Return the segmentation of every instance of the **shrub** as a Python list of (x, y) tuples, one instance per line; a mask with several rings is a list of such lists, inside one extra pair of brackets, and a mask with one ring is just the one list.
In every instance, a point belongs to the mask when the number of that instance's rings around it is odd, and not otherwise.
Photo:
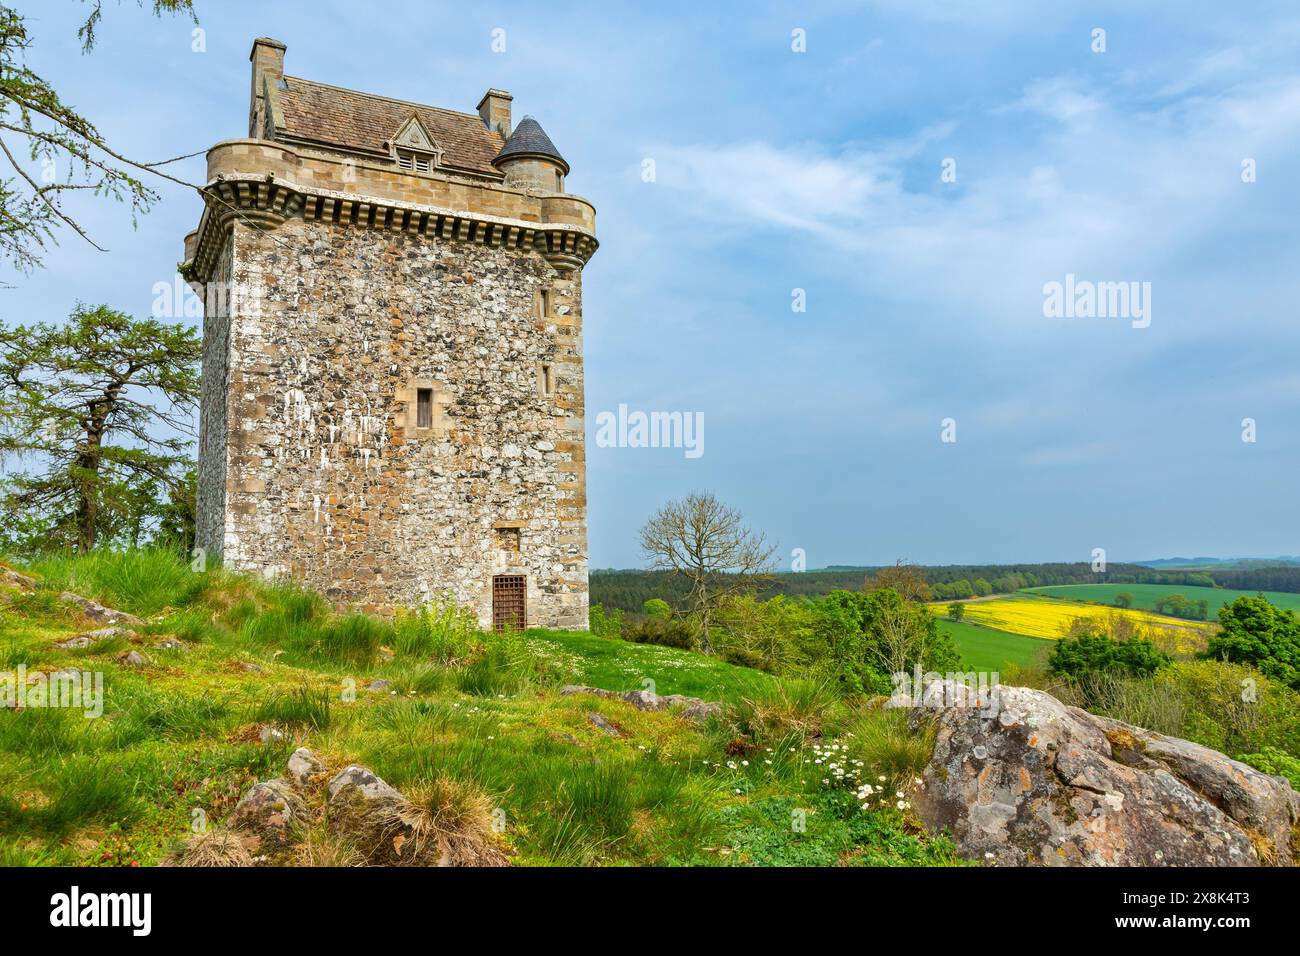
[(1056, 675), (1071, 678), (1079, 678), (1086, 674), (1101, 672), (1126, 674), (1132, 676), (1148, 676), (1171, 663), (1172, 659), (1143, 637), (1119, 641), (1103, 635), (1083, 634), (1077, 637), (1062, 638), (1056, 642), (1048, 661), (1049, 671)]
[(672, 612), (671, 608), (666, 601), (660, 598), (653, 598), (646, 600), (643, 604), (643, 613), (648, 617), (668, 618), (672, 616)]
[(611, 612), (606, 612), (602, 604), (597, 603), (589, 607), (589, 630), (595, 636), (607, 638), (618, 638), (621, 632), (623, 612), (619, 608)]
[(1300, 620), (1293, 611), (1278, 609), (1262, 596), (1248, 597), (1243, 596), (1219, 609), (1219, 619), (1223, 630), (1209, 641), (1204, 657), (1232, 662), (1252, 664), (1265, 674), (1300, 690)]
[(642, 644), (652, 644), (689, 650), (696, 646), (697, 637), (695, 628), (685, 620), (659, 617), (647, 617), (625, 626), (622, 637), (626, 640)]
[(759, 652), (738, 646), (723, 646), (718, 649), (717, 656), (726, 663), (758, 670), (772, 672), (771, 662)]
[(1183, 737), (1228, 754), (1262, 752), (1266, 746), (1273, 746), (1292, 754), (1300, 754), (1300, 694), (1248, 666), (1217, 661), (1176, 662), (1156, 675), (1156, 683), (1175, 685), (1181, 694), (1185, 710)]
[(946, 672), (959, 669), (960, 658), (950, 638), (939, 631), (935, 617), (925, 606), (907, 601), (892, 589), (879, 589), (866, 593), (836, 590), (813, 605), (816, 614), (811, 645), (808, 649), (811, 664), (836, 681), (849, 693), (888, 694), (892, 690), (891, 673), (910, 671), (918, 665), (924, 671)]

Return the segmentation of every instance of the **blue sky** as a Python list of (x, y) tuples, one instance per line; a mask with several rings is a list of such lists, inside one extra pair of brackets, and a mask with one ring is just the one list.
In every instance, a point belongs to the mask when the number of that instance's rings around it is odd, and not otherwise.
[[(679, 449), (588, 448), (591, 566), (638, 566), (637, 529), (664, 500), (704, 488), (737, 506), (788, 554), (802, 547), (810, 567), (912, 560), (933, 563), (1087, 560), (1101, 546), (1112, 561), (1180, 554), (1270, 555), (1298, 553), (1300, 445), (1297, 300), (1300, 292), (1300, 10), (1292, 3), (1169, 3), (916, 0), (809, 4), (405, 3), (260, 3), (196, 0), (207, 52), (192, 52), (192, 23), (110, 3), (95, 52), (82, 57), (75, 36), (82, 3), (21, 3), (37, 39), (29, 61), (126, 153), (154, 161), (246, 134), (249, 47), (255, 34), (286, 41), (288, 74), (471, 112), (489, 85), (513, 92), (515, 116), (536, 115), (573, 167), (566, 186), (596, 203), (601, 248), (584, 273), (589, 438), (598, 411), (629, 408), (703, 413), (706, 453), (690, 459)], [(132, 230), (126, 210), (107, 202), (84, 208), (82, 218), (107, 255), (66, 234), (44, 269), (0, 291), (0, 317), (9, 322), (62, 318), (79, 298), (147, 315), (155, 282), (170, 280), (201, 207), (194, 193), (161, 183), (162, 202)], [(1043, 286), (1070, 274), (1082, 280), (1150, 282), (1151, 325), (1136, 329), (1126, 318), (1045, 318)], [(203, 179), (201, 158), (175, 167), (189, 181)], [(1242, 419), (1256, 420), (1257, 442), (1242, 442)], [(955, 419), (957, 441), (941, 442), (941, 421)], [(956, 160), (956, 182), (940, 181), (944, 160)], [(806, 53), (792, 51), (792, 30), (806, 31)], [(791, 311), (793, 289), (805, 290), (806, 312)], [(1256, 182), (1242, 182), (1242, 160), (1255, 160)], [(506, 52), (490, 49), (495, 28), (505, 29)], [(1105, 29), (1105, 53), (1092, 52), (1094, 28)], [(643, 181), (643, 160), (654, 160), (655, 182)]]

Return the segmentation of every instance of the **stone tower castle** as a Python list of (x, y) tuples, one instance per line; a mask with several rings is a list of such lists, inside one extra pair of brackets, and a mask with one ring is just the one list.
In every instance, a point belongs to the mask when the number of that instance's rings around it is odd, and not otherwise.
[(588, 603), (582, 343), (581, 272), (597, 246), (592, 204), (564, 191), (568, 165), (537, 122), (528, 116), (512, 127), (510, 94), (490, 88), (472, 114), (401, 101), (287, 76), (284, 43), (260, 38), (253, 45), (248, 138), (223, 141), (209, 150), (205, 208), (197, 229), (185, 239), (184, 277), (205, 300), (198, 507), (198, 545), (230, 567), (298, 578), (337, 602), (380, 612), (449, 596), (487, 625), (586, 628)]

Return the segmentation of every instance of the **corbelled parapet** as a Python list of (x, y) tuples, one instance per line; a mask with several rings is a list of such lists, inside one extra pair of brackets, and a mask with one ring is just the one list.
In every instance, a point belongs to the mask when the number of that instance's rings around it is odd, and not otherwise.
[(203, 282), (211, 275), (226, 231), (234, 218), (261, 229), (274, 229), (289, 218), (334, 222), (372, 229), (387, 229), (460, 241), (539, 251), (559, 272), (582, 268), (600, 245), (594, 234), (594, 208), (586, 199), (567, 193), (548, 193), (488, 183), (466, 183), (447, 178), (418, 177), (380, 165), (306, 153), (278, 143), (243, 139), (221, 142), (208, 152), (209, 181), (204, 191), (206, 207), (198, 229), (187, 239), (185, 272), (194, 281)]

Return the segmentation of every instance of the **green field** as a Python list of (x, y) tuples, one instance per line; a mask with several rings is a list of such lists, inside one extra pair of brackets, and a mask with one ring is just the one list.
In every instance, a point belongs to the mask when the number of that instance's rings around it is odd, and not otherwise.
[(1031, 664), (1042, 649), (1050, 646), (1051, 641), (1009, 633), (970, 623), (939, 620), (939, 628), (952, 639), (968, 668), (978, 671), (1001, 671), (1008, 662), (1024, 666)]
[[(1037, 587), (1024, 590), (1029, 593), (1040, 594), (1063, 599), (1112, 605), (1117, 594), (1127, 592), (1133, 596), (1134, 609), (1154, 610), (1157, 599), (1178, 593), (1190, 600), (1208, 600), (1210, 620), (1215, 620), (1219, 608), (1242, 596), (1254, 596), (1260, 592), (1189, 586), (1145, 584), (1090, 584)], [(1300, 611), (1300, 594), (1281, 592), (1262, 592), (1269, 601), (1279, 607)]]

